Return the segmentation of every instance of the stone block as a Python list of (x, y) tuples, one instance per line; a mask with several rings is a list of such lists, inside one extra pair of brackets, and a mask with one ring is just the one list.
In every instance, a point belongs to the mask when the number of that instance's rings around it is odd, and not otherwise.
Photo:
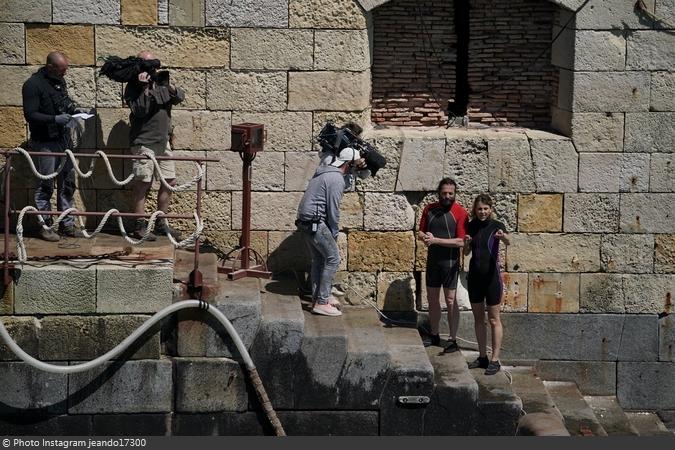
[(670, 65), (669, 61), (675, 60), (675, 36), (659, 30), (649, 30), (647, 31), (637, 31), (630, 34), (627, 40), (626, 70), (670, 70)]
[[(290, 271), (309, 272), (311, 260), (311, 255), (304, 238), (303, 234), (299, 232), (283, 231), (270, 231), (268, 240), (269, 256), (267, 260), (268, 269), (274, 273), (281, 273)], [(341, 262), (346, 257), (346, 253), (340, 252)]]
[(204, 10), (205, 4), (204, 0), (169, 0), (169, 25), (176, 26), (204, 27), (205, 23), (205, 12)]
[[(618, 361), (657, 361), (659, 356), (659, 339), (658, 335), (659, 329), (658, 318), (656, 315), (638, 314), (629, 314), (624, 316), (625, 320), (622, 329), (623, 336), (630, 337), (622, 339), (618, 357)], [(635, 341), (640, 340), (640, 342)]]
[(651, 156), (651, 164), (649, 180), (649, 192), (675, 192), (675, 153), (666, 154), (658, 153), (653, 153)]
[[(133, 313), (156, 312), (172, 303), (172, 289), (173, 269), (172, 265), (157, 263), (151, 263), (146, 265), (140, 265), (133, 268), (102, 264), (97, 266), (97, 300), (96, 313)], [(143, 294), (139, 295), (138, 286), (144, 286)]]
[(218, 158), (219, 162), (212, 162), (208, 163), (206, 183), (207, 190), (221, 190), (230, 191), (242, 189), (242, 184), (241, 167), (242, 163), (238, 153), (228, 151), (222, 152), (212, 151), (208, 153), (210, 157)]
[[(38, 357), (39, 334), (40, 324), (37, 318), (33, 317), (0, 317), (4, 326), (11, 337), (25, 352), (34, 357)], [(10, 350), (3, 341), (0, 345), (0, 361), (19, 360), (19, 357)]]
[(122, 25), (157, 25), (158, 19), (158, 4), (157, 0), (121, 0), (120, 4), (121, 18)]
[(9, 436), (88, 436), (92, 435), (91, 416), (78, 416), (58, 415), (56, 416), (48, 416), (38, 421), (30, 417), (22, 417), (16, 418), (11, 416), (0, 418), (0, 433)]
[(649, 190), (649, 173), (650, 155), (635, 153), (581, 153), (579, 164), (579, 189), (583, 192), (645, 192)]
[(353, 72), (316, 71), (314, 72), (290, 72), (288, 76), (288, 109), (298, 111), (326, 110), (333, 111), (362, 111), (370, 106), (370, 71)]
[(656, 274), (652, 275), (646, 274), (638, 275), (625, 275), (623, 279), (623, 287), (625, 298), (626, 312), (630, 314), (658, 314), (664, 312), (668, 312), (672, 307), (672, 294), (675, 290), (675, 275), (670, 275)]
[(622, 407), (628, 409), (650, 410), (675, 409), (675, 363), (663, 362), (619, 362), (617, 368), (617, 397)]
[(174, 358), (176, 373), (176, 402), (175, 411), (188, 413), (222, 411), (245, 411), (248, 404), (248, 397), (246, 389), (246, 376), (243, 372), (240, 364), (233, 360), (225, 358)]
[[(96, 100), (96, 92), (95, 69), (90, 67), (73, 67), (68, 70), (66, 77), (68, 85), (69, 95), (76, 104), (86, 108), (91, 108), (95, 106)], [(87, 129), (82, 145), (85, 148), (94, 148), (96, 141), (94, 132), (89, 130), (95, 129), (96, 123), (96, 118), (86, 120), (85, 125)]]
[(607, 272), (630, 273), (648, 273), (653, 271), (654, 263), (654, 236), (650, 235), (605, 234), (602, 238), (601, 249), (601, 259), (603, 271)]
[(625, 151), (646, 152), (652, 153), (656, 152), (671, 153), (675, 152), (675, 113), (669, 112), (651, 112), (647, 113), (626, 113), (625, 147)]
[(106, 149), (122, 149), (129, 148), (129, 132), (130, 128), (129, 121), (129, 110), (121, 108), (99, 108), (97, 111), (97, 148)]
[(284, 28), (288, 27), (288, 0), (262, 0), (254, 1), (234, 2), (227, 0), (208, 0), (206, 3), (206, 26), (243, 27), (268, 28)]
[(406, 197), (399, 194), (373, 193), (365, 193), (364, 222), (364, 226), (366, 230), (377, 231), (402, 231), (414, 229), (415, 221), (415, 214)]
[(283, 70), (305, 70), (312, 69), (313, 61), (313, 33), (309, 30), (234, 28), (231, 33), (231, 69)]
[[(204, 237), (208, 242), (209, 244), (226, 253), (239, 247), (241, 235), (241, 231), (219, 231), (205, 230)], [(267, 232), (253, 231), (251, 234), (251, 247), (263, 256), (268, 256), (268, 241), (269, 237)]]
[[(202, 219), (206, 230), (215, 231), (229, 231), (231, 228), (231, 198), (229, 192), (216, 192), (208, 191), (202, 195)], [(196, 200), (196, 196), (193, 192), (185, 193), (173, 194), (171, 203), (173, 211), (180, 211), (184, 213), (190, 213), (195, 210)], [(184, 221), (183, 228), (190, 235), (194, 230), (195, 226), (194, 219)]]
[[(448, 137), (446, 141), (444, 168), (443, 175), (448, 176), (456, 181), (460, 190), (471, 192), (477, 191), (485, 193), (488, 189), (488, 159), (487, 144), (485, 140), (481, 138), (452, 138)], [(424, 190), (435, 190), (435, 186)], [(434, 180), (440, 180), (440, 177), (435, 177)]]
[(176, 414), (173, 418), (171, 435), (199, 436), (219, 435), (222, 436), (254, 436), (273, 435), (273, 430), (271, 430), (267, 420), (259, 418), (257, 412), (250, 411), (245, 413), (229, 412), (210, 414)]
[(512, 233), (507, 264), (507, 271), (528, 272), (592, 272), (600, 270), (600, 236), (588, 234), (567, 235), (563, 234), (530, 234)]
[(0, 94), (0, 105), (7, 106), (14, 106), (21, 107), (23, 103), (22, 96), (22, 87), (25, 81), (35, 72), (40, 68), (36, 66), (33, 66), (1, 65), (0, 68), (0, 79), (4, 80), (5, 87)]
[[(554, 113), (557, 109), (557, 114), (564, 116), (564, 112), (570, 114), (573, 109), (574, 93), (575, 88), (574, 83), (574, 72), (570, 70), (560, 69), (559, 72), (558, 95), (557, 105), (554, 105)], [(554, 123), (562, 117), (554, 118)]]
[[(150, 316), (128, 315), (113, 316), (59, 316), (45, 317), (41, 322), (39, 350), (39, 358), (43, 360), (92, 360), (104, 354), (117, 345), (150, 318)], [(132, 345), (131, 349), (124, 352), (123, 359), (158, 359), (160, 355), (160, 346), (159, 327), (155, 327), (153, 331)]]
[(584, 31), (578, 30), (575, 34), (574, 57), (574, 70), (579, 71), (621, 71), (625, 69), (626, 61), (626, 38), (621, 34), (609, 31)]
[(413, 270), (415, 245), (413, 232), (351, 232), (348, 237), (348, 271), (363, 271), (367, 272), (382, 271), (403, 272)]
[(350, 0), (289, 0), (289, 27), (294, 28), (349, 29), (365, 29), (367, 25), (366, 16), (356, 1)]
[(376, 176), (372, 176), (365, 179), (356, 179), (356, 189), (360, 192), (391, 192), (395, 190), (398, 177), (398, 169), (393, 169), (385, 168), (378, 171)]
[(110, 79), (104, 76), (96, 75), (96, 107), (101, 108), (121, 108), (125, 106), (122, 98), (123, 94), (123, 84)]
[(27, 136), (25, 121), (23, 115), (22, 108), (9, 106), (5, 107), (0, 106), (0, 123), (3, 123), (3, 132), (0, 136), (0, 148), (12, 148), (19, 145), (26, 140)]
[[(277, 192), (254, 192), (252, 195), (252, 206), (251, 229), (256, 230), (274, 230), (281, 231), (285, 230), (292, 231), (296, 230), (295, 224), (297, 209), (303, 194), (302, 192), (291, 192), (287, 193)], [(241, 193), (237, 192), (233, 194), (232, 203), (232, 218), (233, 228), (237, 230), (241, 222), (242, 200)]]
[(672, 314), (659, 319), (659, 361), (675, 362), (675, 319)]
[(528, 296), (528, 312), (559, 313), (575, 313), (579, 312), (579, 274), (534, 273), (531, 273), (529, 277)]
[(532, 139), (530, 143), (536, 188), (538, 192), (577, 192), (578, 161), (578, 155), (573, 144), (570, 140)]
[(345, 292), (344, 301), (351, 305), (361, 305), (368, 304), (368, 300), (372, 302), (376, 301), (377, 283), (378, 274), (371, 272), (350, 272), (344, 271), (337, 273), (334, 282), (339, 287)]
[(78, 270), (73, 270), (69, 265), (54, 265), (39, 267), (25, 267), (22, 272), (22, 276), (15, 288), (15, 314), (54, 314), (87, 313), (96, 312), (96, 271), (95, 267)]
[[(244, 112), (234, 112), (232, 118), (234, 124), (246, 122), (264, 124), (267, 137), (263, 147), (265, 151), (304, 152), (312, 150), (312, 141), (313, 137), (312, 128), (312, 113), (308, 112), (285, 112), (258, 113)], [(314, 152), (310, 152), (315, 159), (315, 168), (319, 161)]]
[(12, 283), (7, 286), (0, 287), (0, 315), (5, 314), (12, 315), (14, 311), (14, 284)]
[[(381, 130), (373, 130), (367, 129), (361, 136), (375, 146), (378, 150), (387, 160), (387, 168), (399, 168), (400, 162), (403, 149), (403, 145), (406, 135), (400, 130), (389, 129)], [(314, 133), (317, 134), (320, 130), (324, 122), (315, 123)], [(343, 122), (338, 120), (335, 125), (341, 124)], [(328, 115), (327, 120), (333, 119), (333, 117)], [(315, 113), (315, 116), (319, 115)]]
[(5, 415), (16, 416), (23, 410), (37, 410), (47, 415), (52, 414), (61, 414), (66, 412), (68, 392), (68, 375), (45, 372), (32, 367), (22, 362), (1, 362), (0, 367), (0, 375), (3, 381), (0, 385), (0, 397), (2, 401), (0, 405), (0, 414)]
[(619, 152), (623, 151), (624, 145), (624, 114), (598, 113), (577, 113), (572, 114), (571, 121), (571, 135), (577, 149), (581, 152)]
[(415, 306), (415, 281), (412, 273), (408, 272), (381, 272), (377, 274), (377, 302), (378, 308), (387, 311), (395, 311), (399, 312), (408, 311), (413, 311)]
[(369, 69), (371, 65), (371, 55), (367, 30), (316, 30), (314, 37), (314, 70), (360, 71), (364, 71)]
[(94, 27), (89, 25), (64, 25), (37, 24), (26, 26), (26, 63), (44, 65), (49, 52), (57, 50), (63, 52), (71, 65), (91, 65), (95, 64), (94, 39)]
[(232, 123), (231, 118), (231, 113), (228, 111), (202, 111), (174, 110), (172, 113), (172, 123), (174, 127), (174, 134), (173, 143), (174, 149), (213, 150), (229, 150), (230, 146), (231, 128)]
[(379, 429), (378, 413), (374, 411), (280, 411), (279, 418), (288, 436), (377, 436)]
[(172, 374), (172, 363), (168, 360), (142, 360), (111, 363), (107, 363), (93, 370), (69, 375), (68, 396), (79, 401), (69, 402), (68, 414), (134, 413), (147, 413), (170, 412), (172, 408), (173, 391)]
[(675, 273), (675, 234), (663, 234), (654, 236), (655, 246), (654, 264), (656, 273)]
[[(171, 71), (172, 82), (177, 86), (182, 88), (185, 92), (185, 100), (173, 108), (177, 109), (206, 109), (206, 103), (207, 92), (206, 83), (206, 73), (202, 71), (183, 69), (176, 69)], [(229, 132), (221, 136), (225, 139), (229, 139)]]
[(44, 22), (49, 23), (52, 19), (52, 0), (4, 0), (0, 12), (0, 21), (5, 22)]
[(439, 180), (443, 177), (443, 173), (445, 152), (445, 139), (421, 139), (409, 138), (404, 140), (401, 158), (399, 173), (396, 185), (396, 191), (426, 191), (435, 190)]
[(501, 139), (488, 139), (489, 183), (490, 192), (534, 192), (536, 189), (533, 164), (529, 143), (525, 135), (516, 135), (511, 138)]
[(120, 23), (120, 0), (52, 0), (52, 21), (55, 23), (77, 23), (100, 24), (116, 24)]
[(24, 24), (20, 23), (0, 23), (0, 64), (23, 64), (26, 62), (25, 55), (25, 44), (24, 37), (25, 31)]
[(343, 230), (362, 230), (364, 227), (364, 202), (361, 198), (360, 195), (354, 192), (349, 192), (344, 194), (340, 207), (340, 228)]
[(100, 26), (96, 28), (96, 58), (112, 55), (124, 56), (137, 54), (142, 49), (152, 49), (155, 56), (165, 63), (169, 67), (184, 67), (188, 68), (209, 67), (229, 67), (230, 52), (229, 35), (228, 30), (212, 28), (195, 28), (127, 27)]
[(248, 72), (212, 71), (207, 74), (207, 105), (209, 109), (217, 109), (255, 111), (281, 111), (286, 108), (287, 92), (287, 76), (285, 72)]
[(574, 72), (574, 93), (572, 107), (572, 111), (577, 112), (626, 112), (649, 111), (649, 96), (650, 76), (648, 72)]
[(99, 436), (166, 436), (170, 434), (171, 414), (108, 414), (91, 415), (93, 431), (86, 435)]
[(650, 111), (675, 111), (675, 73), (667, 72), (652, 72), (651, 85), (651, 98)]
[(581, 232), (608, 233), (617, 232), (619, 220), (619, 205), (620, 199), (618, 194), (565, 194), (565, 202), (563, 228), (564, 232), (583, 233)]
[[(313, 152), (287, 152), (285, 155), (285, 191), (300, 191), (304, 192), (310, 180), (318, 167), (319, 161), (317, 154)], [(361, 221), (361, 226), (363, 225)]]
[[(639, 29), (651, 27), (651, 20), (644, 14), (639, 14), (635, 12), (634, 5), (630, 2), (625, 2), (621, 0), (592, 0), (589, 4), (578, 13), (575, 23), (577, 29)], [(654, 0), (646, 0), (645, 3), (650, 12), (654, 13)], [(574, 5), (578, 8), (579, 5)]]
[(558, 232), (562, 231), (563, 194), (523, 194), (518, 196), (518, 231), (523, 232)]
[(158, 24), (165, 25), (169, 24), (168, 12), (169, 6), (169, 0), (158, 0)]
[(621, 203), (620, 208), (621, 212), (620, 227), (621, 231), (625, 233), (669, 233), (675, 230), (675, 215), (664, 213), (663, 206), (672, 204), (675, 199), (675, 194), (625, 194), (621, 196)]
[(553, 381), (575, 381), (580, 391), (585, 395), (593, 395), (604, 396), (616, 394), (616, 363), (612, 362), (540, 360), (536, 364), (536, 370), (538, 375), (543, 379)]
[(528, 274), (520, 273), (502, 273), (501, 275), (504, 290), (502, 300), (502, 311), (507, 312), (526, 312), (528, 308), (527, 302), (528, 296)]

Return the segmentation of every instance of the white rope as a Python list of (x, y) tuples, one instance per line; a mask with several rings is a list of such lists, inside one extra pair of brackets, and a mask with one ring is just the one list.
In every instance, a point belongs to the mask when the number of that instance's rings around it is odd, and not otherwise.
[(179, 248), (184, 248), (195, 244), (196, 239), (200, 236), (203, 231), (204, 227), (203, 223), (196, 212), (193, 212), (194, 216), (196, 225), (195, 231), (189, 236), (185, 239), (179, 242), (170, 234), (168, 224), (167, 225), (167, 230), (166, 235), (174, 247)]
[(152, 233), (154, 229), (157, 218), (160, 214), (163, 215), (165, 214), (159, 210), (153, 213), (148, 220), (148, 223), (145, 231), (142, 235), (140, 239), (137, 240), (130, 237), (127, 233), (124, 227), (122, 217), (118, 216), (117, 219), (120, 230), (123, 237), (126, 241), (132, 245), (138, 245), (142, 243), (148, 239)]
[(112, 209), (108, 210), (101, 220), (101, 221), (94, 231), (91, 234), (86, 231), (84, 222), (82, 216), (78, 216), (79, 221), (82, 234), (85, 238), (90, 239), (96, 236), (104, 227), (110, 216), (114, 213), (118, 213), (119, 211), (113, 207)]
[(153, 163), (157, 176), (161, 184), (168, 190), (172, 192), (178, 192), (183, 191), (188, 189), (198, 182), (203, 178), (204, 172), (202, 164), (195, 162), (198, 171), (197, 175), (194, 176), (192, 180), (182, 185), (176, 186), (171, 186), (166, 180), (161, 170), (158, 162), (155, 157), (152, 153), (142, 153), (147, 156)]
[(64, 151), (70, 159), (76, 172), (78, 176), (85, 179), (91, 177), (94, 171), (95, 159), (91, 159), (90, 163), (89, 172), (84, 173), (80, 170), (78, 161), (76, 159), (72, 151), (68, 149), (64, 150)]
[(120, 182), (115, 176), (113, 170), (106, 154), (101, 150), (94, 152), (99, 155), (103, 160), (110, 178), (115, 185), (120, 186), (124, 186), (134, 179), (134, 173), (130, 174), (127, 178)]
[(20, 147), (16, 147), (15, 150), (24, 156), (25, 156), (28, 161), (30, 167), (35, 176), (42, 180), (49, 180), (55, 178), (62, 170), (65, 166), (67, 159), (63, 158), (60, 164), (57, 168), (56, 171), (50, 174), (41, 174), (37, 169), (30, 155), (27, 151)]

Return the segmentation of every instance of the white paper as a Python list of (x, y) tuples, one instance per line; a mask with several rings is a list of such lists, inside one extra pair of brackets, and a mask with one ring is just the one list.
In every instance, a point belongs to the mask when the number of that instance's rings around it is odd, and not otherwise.
[(77, 118), (81, 118), (85, 120), (95, 116), (93, 114), (81, 113), (76, 113), (78, 114), (74, 114), (70, 117)]

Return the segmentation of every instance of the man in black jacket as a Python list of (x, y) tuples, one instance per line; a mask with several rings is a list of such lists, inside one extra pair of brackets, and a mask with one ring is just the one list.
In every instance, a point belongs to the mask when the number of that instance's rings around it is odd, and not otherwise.
[[(64, 54), (52, 51), (47, 57), (46, 64), (30, 77), (24, 84), (22, 89), (24, 117), (28, 123), (30, 132), (30, 146), (33, 151), (46, 152), (63, 152), (66, 147), (66, 131), (65, 126), (71, 119), (71, 115), (80, 111), (69, 96), (64, 76), (68, 68), (68, 61)], [(71, 161), (66, 157), (66, 162), (56, 179), (57, 183), (57, 210), (62, 211), (72, 207), (75, 188), (75, 174)], [(35, 204), (39, 211), (51, 211), (50, 203), (54, 188), (54, 179), (40, 180), (35, 191)], [(40, 174), (51, 174), (58, 168), (62, 159), (57, 157), (37, 157), (36, 166)], [(66, 216), (61, 223), (61, 233), (66, 236), (75, 237), (82, 237), (81, 231), (74, 226), (74, 216)], [(39, 235), (42, 239), (54, 242), (60, 239), (59, 235), (51, 230), (41, 229)], [(48, 225), (53, 222), (50, 216), (43, 216)]]

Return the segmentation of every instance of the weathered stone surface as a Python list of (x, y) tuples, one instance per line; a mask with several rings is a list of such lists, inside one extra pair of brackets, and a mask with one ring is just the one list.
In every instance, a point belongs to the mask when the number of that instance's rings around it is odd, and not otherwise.
[(203, 27), (205, 24), (204, 0), (169, 0), (169, 24), (173, 26), (180, 26)]
[(665, 154), (655, 153), (651, 155), (650, 183), (649, 192), (675, 192), (675, 153)]
[(229, 151), (221, 152), (212, 151), (208, 153), (210, 157), (218, 158), (220, 162), (212, 162), (208, 164), (207, 173), (206, 186), (207, 190), (223, 190), (230, 191), (242, 189), (242, 177), (241, 173), (242, 167), (242, 163), (238, 153)]
[(68, 376), (64, 374), (58, 374), (46, 372), (36, 369), (22, 362), (2, 362), (0, 366), (0, 375), (3, 381), (0, 385), (0, 396), (3, 400), (0, 404), (0, 414), (16, 416), (21, 410), (30, 409), (37, 409), (47, 414), (60, 414), (66, 412), (66, 404), (68, 384)]
[[(122, 267), (113, 265), (98, 265), (96, 274), (97, 278), (97, 301), (96, 312), (103, 313), (133, 313), (156, 312), (172, 303), (172, 292), (171, 288), (173, 276), (173, 266), (165, 264), (151, 264), (137, 266), (133, 268)], [(138, 291), (138, 286), (144, 286), (142, 294)]]
[(13, 283), (8, 286), (4, 286), (0, 287), (0, 314), (7, 314), (11, 315), (14, 311), (14, 285)]
[(158, 0), (158, 24), (165, 25), (169, 23), (168, 13), (169, 5), (169, 0)]
[(22, 273), (21, 279), (15, 288), (15, 313), (22, 314), (51, 314), (87, 313), (96, 311), (96, 271), (94, 267), (75, 271), (68, 266), (51, 265), (42, 267), (25, 267)]
[(658, 30), (652, 30), (648, 31), (637, 31), (629, 35), (627, 42), (627, 49), (626, 66), (627, 70), (670, 70), (670, 63), (675, 57), (675, 36)]
[(536, 369), (538, 374), (542, 379), (554, 381), (575, 381), (581, 392), (586, 395), (615, 395), (616, 391), (616, 362), (570, 361), (539, 360), (536, 364)]
[(324, 110), (334, 111), (360, 111), (366, 109), (370, 104), (370, 71), (356, 72), (342, 72), (316, 71), (314, 72), (290, 72), (288, 76), (288, 109), (299, 111)]
[(381, 270), (386, 271), (403, 272), (412, 270), (414, 262), (414, 253), (415, 245), (413, 232), (351, 232), (348, 237), (349, 254), (348, 271), (376, 271)]
[(534, 171), (535, 185), (538, 192), (577, 192), (578, 159), (578, 155), (571, 141), (569, 140), (532, 139), (530, 142)]
[(423, 139), (407, 138), (403, 143), (403, 147), (399, 172), (396, 187), (396, 191), (423, 191), (434, 190), (437, 186), (438, 182), (443, 176), (443, 165), (445, 153), (445, 139)]
[(121, 22), (125, 25), (156, 25), (158, 20), (158, 7), (157, 0), (121, 0), (120, 4), (121, 14)]
[(575, 58), (574, 65), (574, 70), (581, 71), (619, 71), (624, 70), (626, 63), (626, 38), (621, 34), (608, 31), (580, 31), (575, 32), (575, 37), (574, 54)]
[(357, 3), (352, 0), (289, 0), (289, 25), (293, 28), (320, 28), (361, 29), (365, 29), (367, 24), (365, 15)]
[(639, 275), (624, 275), (623, 288), (625, 295), (626, 312), (630, 314), (657, 314), (665, 311), (668, 312), (672, 307), (672, 294), (675, 290), (675, 275), (658, 275), (641, 274)]
[(379, 428), (378, 415), (376, 411), (281, 411), (278, 418), (284, 425), (284, 429), (289, 436), (377, 436)]
[[(488, 159), (487, 144), (485, 140), (481, 138), (452, 138), (448, 137), (446, 141), (444, 169), (443, 175), (453, 178), (458, 184), (460, 190), (471, 192), (475, 191), (484, 192), (488, 190)], [(434, 190), (436, 186), (433, 187), (425, 190)], [(440, 179), (440, 176), (433, 179), (436, 180)]]
[(104, 76), (96, 75), (96, 107), (100, 108), (104, 107), (109, 108), (121, 108), (125, 106), (122, 99), (123, 91), (123, 84), (110, 79)]
[[(79, 106), (86, 108), (91, 108), (95, 106), (96, 96), (95, 69), (90, 67), (72, 67), (67, 72), (66, 77), (69, 94), (73, 101)], [(82, 144), (83, 148), (93, 148), (96, 143), (94, 131), (87, 131)], [(96, 121), (95, 117), (85, 121), (85, 126), (90, 130), (95, 129)]]
[(630, 273), (648, 273), (653, 271), (654, 263), (654, 236), (650, 235), (605, 234), (602, 238), (601, 251), (601, 259), (603, 271), (607, 272)]
[[(375, 146), (378, 150), (387, 160), (387, 168), (399, 168), (403, 148), (403, 144), (406, 138), (405, 133), (399, 129), (387, 129), (383, 130), (366, 130), (361, 136)], [(317, 134), (320, 130), (324, 122), (317, 123), (315, 119), (315, 124), (314, 133)], [(337, 121), (333, 120), (337, 125), (341, 125), (341, 121)], [(333, 119), (333, 116), (328, 116), (327, 120)]]
[(6, 416), (0, 419), (0, 431), (3, 435), (12, 436), (86, 436), (93, 435), (91, 420), (89, 416), (71, 416), (65, 415), (48, 416), (38, 421), (29, 417), (24, 417)]
[(309, 30), (269, 29), (235, 28), (231, 34), (231, 51), (232, 69), (296, 70), (307, 70), (312, 68), (313, 62), (313, 33)]
[(138, 413), (167, 412), (172, 410), (173, 387), (172, 378), (172, 364), (170, 360), (146, 361), (127, 361), (123, 364), (115, 363), (108, 363), (93, 370), (70, 375), (68, 393), (81, 401), (70, 403), (68, 410), (69, 414)]
[(370, 11), (375, 8), (381, 5), (389, 2), (391, 0), (358, 0), (358, 3), (362, 6), (365, 11)]
[[(118, 344), (150, 318), (150, 316), (127, 315), (117, 316), (61, 316), (45, 317), (41, 322), (39, 349), (39, 358), (43, 360), (91, 360), (104, 354)], [(159, 328), (155, 327), (154, 331), (150, 332), (146, 339), (142, 339), (132, 346), (133, 352), (125, 352), (124, 358), (139, 359), (158, 359), (160, 355), (160, 347)]]
[[(206, 87), (206, 73), (202, 71), (182, 69), (171, 70), (171, 78), (173, 83), (185, 91), (185, 100), (174, 107), (176, 109), (205, 109), (207, 92)], [(229, 139), (229, 132), (221, 138)]]
[(92, 422), (92, 432), (86, 435), (105, 436), (111, 436), (115, 435), (124, 436), (165, 436), (170, 435), (170, 423), (173, 416), (169, 414), (97, 414), (91, 416)]
[(579, 312), (579, 274), (531, 273), (529, 277), (528, 298), (528, 312), (573, 313)]
[(0, 105), (7, 106), (16, 106), (20, 107), (23, 103), (22, 98), (22, 89), (23, 83), (40, 67), (33, 66), (2, 65), (4, 66), (0, 66), (0, 79), (2, 79), (4, 84), (4, 88), (0, 94)]
[(359, 230), (363, 229), (364, 219), (364, 203), (358, 193), (351, 192), (344, 194), (340, 207), (340, 228), (343, 230)]
[(94, 42), (94, 27), (87, 25), (62, 25), (36, 24), (26, 26), (26, 63), (31, 64), (44, 64), (48, 53), (55, 50), (65, 53), (71, 65), (93, 65), (95, 61)]
[(208, 0), (206, 3), (206, 26), (247, 27), (274, 28), (284, 28), (288, 27), (288, 0), (262, 0), (256, 1), (234, 2), (227, 0)]
[[(240, 246), (241, 231), (220, 231), (206, 230), (204, 236), (208, 241), (209, 244), (226, 253)], [(251, 247), (260, 254), (264, 256), (268, 255), (268, 232), (253, 231), (251, 234)]]
[[(274, 273), (281, 273), (293, 271), (304, 272), (310, 272), (311, 256), (303, 235), (301, 232), (281, 231), (270, 231), (268, 239), (269, 256), (267, 260), (268, 269)], [(347, 254), (340, 253), (341, 261)]]
[[(592, 0), (589, 4), (579, 12), (576, 18), (576, 29), (633, 29), (650, 28), (651, 24), (651, 20), (644, 14), (637, 14), (634, 9), (634, 5), (630, 2), (625, 2), (621, 0)], [(654, 13), (654, 0), (646, 0), (645, 3), (650, 12)], [(581, 5), (575, 5), (575, 9)]]
[(371, 301), (376, 301), (377, 283), (378, 274), (371, 272), (350, 272), (345, 271), (337, 273), (334, 282), (345, 294), (344, 299), (348, 304), (356, 305), (369, 304), (366, 300)]
[(642, 152), (656, 152), (671, 153), (675, 152), (675, 113), (669, 112), (651, 112), (647, 113), (626, 113), (625, 148), (626, 151)]
[(575, 145), (579, 152), (619, 152), (623, 151), (624, 121), (624, 114), (598, 113), (577, 113), (572, 114), (571, 123), (571, 135)]
[(613, 274), (581, 274), (580, 283), (580, 312), (585, 313), (624, 313), (625, 311), (623, 288), (623, 280), (621, 275)]
[(502, 280), (504, 288), (504, 293), (502, 299), (502, 311), (507, 312), (526, 312), (528, 308), (528, 274), (520, 273), (502, 273)]
[(583, 192), (644, 192), (649, 190), (649, 173), (650, 155), (646, 154), (630, 153), (581, 153), (579, 164), (579, 189)]
[(285, 155), (285, 191), (300, 191), (304, 192), (310, 180), (318, 167), (319, 161), (317, 154), (313, 152), (287, 152)]
[(223, 358), (176, 358), (174, 361), (176, 369), (176, 412), (186, 412), (235, 411), (245, 411), (248, 403), (248, 396), (246, 390), (246, 379), (239, 363), (231, 359)]
[(671, 205), (675, 200), (675, 194), (625, 194), (621, 196), (621, 214), (620, 227), (622, 232), (631, 233), (669, 233), (675, 230), (675, 215), (663, 209), (665, 205)]
[(661, 362), (619, 362), (617, 368), (617, 397), (623, 408), (629, 409), (652, 410), (675, 409), (675, 363)]
[(372, 176), (365, 179), (356, 179), (356, 189), (360, 192), (390, 192), (394, 191), (398, 176), (398, 169), (393, 169), (385, 168), (378, 171), (376, 176)]
[(22, 108), (18, 107), (0, 107), (0, 122), (3, 123), (3, 131), (0, 135), (0, 148), (11, 148), (19, 145), (26, 139), (27, 135), (25, 121), (23, 115)]
[(619, 219), (619, 194), (565, 194), (565, 201), (563, 230), (566, 232), (617, 232)]
[(25, 64), (25, 59), (24, 25), (20, 23), (0, 23), (0, 64)]
[(574, 91), (572, 111), (577, 112), (624, 112), (647, 111), (649, 107), (649, 95), (650, 75), (646, 72), (574, 72)]
[(53, 10), (52, 17), (54, 23), (78, 23), (101, 24), (113, 24), (120, 23), (120, 0), (52, 0), (52, 6)]
[(489, 183), (490, 192), (532, 192), (536, 189), (534, 173), (529, 143), (525, 135), (514, 135), (513, 137), (504, 139), (488, 139)]
[(129, 148), (129, 110), (121, 108), (97, 108), (97, 147), (108, 149), (122, 149)]
[(521, 272), (591, 272), (600, 270), (600, 236), (592, 235), (530, 234), (512, 233), (511, 238), (512, 244), (509, 249), (509, 254), (507, 270)]
[(526, 194), (522, 195), (518, 195), (518, 231), (523, 232), (558, 232), (562, 231), (563, 195), (559, 194)]
[[(227, 30), (206, 28), (199, 29), (146, 27), (129, 27), (125, 28), (109, 26), (96, 27), (96, 58), (114, 55), (124, 56), (137, 54), (140, 50), (148, 48), (152, 50), (155, 56), (166, 63), (170, 67), (186, 67), (190, 68), (205, 67), (228, 67), (230, 55), (229, 35)], [(102, 64), (100, 60), (96, 64)]]
[(233, 436), (254, 436), (273, 435), (273, 432), (264, 420), (259, 418), (256, 412), (251, 411), (246, 413), (233, 412), (229, 412), (210, 414), (177, 414), (173, 417), (171, 434), (176, 435), (195, 436), (199, 435), (206, 436), (212, 435)]
[(285, 72), (251, 72), (213, 71), (207, 74), (207, 104), (209, 109), (217, 109), (255, 111), (280, 111), (285, 109), (287, 94), (287, 76)]
[[(312, 149), (312, 113), (308, 112), (288, 112), (287, 111), (266, 113), (234, 112), (232, 118), (234, 124), (249, 122), (250, 123), (260, 123), (264, 124), (267, 135), (267, 139), (264, 144), (264, 151), (304, 152)], [(317, 166), (319, 161), (314, 152), (311, 152)]]
[(51, 0), (4, 0), (0, 9), (0, 21), (7, 22), (44, 22), (49, 23), (52, 19), (52, 4)]
[(368, 32), (364, 29), (355, 31), (349, 30), (316, 30), (314, 37), (314, 70), (322, 70), (362, 71), (370, 69), (371, 64), (371, 56), (369, 46)]
[(414, 226), (415, 218), (415, 214), (411, 206), (405, 196), (398, 194), (374, 193), (365, 193), (364, 222), (364, 226), (366, 230), (381, 231), (398, 231), (411, 230)]
[(675, 319), (672, 314), (659, 319), (659, 361), (675, 362)]
[(173, 141), (174, 149), (183, 149), (228, 150), (230, 146), (231, 128), (231, 113), (228, 111), (200, 111), (176, 110), (172, 112), (172, 123), (174, 127), (174, 137)]
[(655, 256), (654, 263), (656, 273), (675, 273), (675, 234), (664, 234), (654, 236), (655, 244)]
[[(36, 317), (14, 317), (1, 317), (2, 322), (5, 327), (12, 338), (25, 352), (34, 357), (38, 357), (38, 344), (39, 346), (38, 334), (40, 324)], [(4, 341), (0, 343), (0, 361), (15, 360), (20, 358), (5, 345)]]
[(651, 96), (650, 111), (671, 111), (675, 110), (675, 73), (669, 72), (653, 72), (651, 80)]
[(377, 274), (377, 304), (380, 309), (388, 311), (413, 311), (414, 307), (415, 281), (412, 273), (408, 272), (381, 272)]
[[(658, 319), (657, 315), (635, 314), (629, 314), (624, 316), (624, 322), (622, 330), (623, 336), (618, 357), (618, 361), (657, 361), (659, 356)], [(636, 339), (641, 339), (640, 343), (635, 342)], [(627, 336), (632, 338), (624, 338)]]
[[(303, 194), (302, 192), (277, 193), (259, 192), (252, 193), (252, 204), (251, 229), (256, 230), (285, 230), (292, 231), (296, 230), (295, 224), (297, 209)], [(237, 192), (233, 194), (232, 211), (233, 211), (232, 218), (233, 228), (237, 229), (241, 223), (242, 199), (241, 193)]]

